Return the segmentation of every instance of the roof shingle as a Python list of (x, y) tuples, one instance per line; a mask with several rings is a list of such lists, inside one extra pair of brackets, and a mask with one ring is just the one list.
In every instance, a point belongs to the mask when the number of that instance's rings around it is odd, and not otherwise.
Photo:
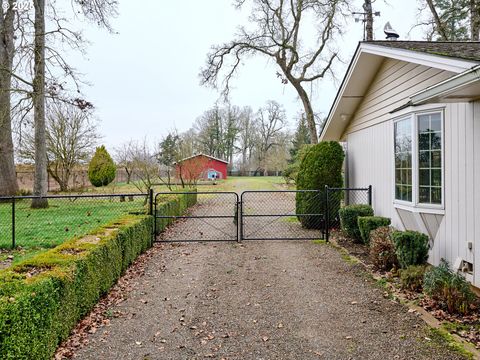
[(422, 52), (434, 55), (442, 56), (461, 59), (480, 62), (480, 42), (464, 41), (441, 42), (419, 41), (398, 41), (377, 40), (373, 41), (365, 41), (364, 43), (400, 49)]

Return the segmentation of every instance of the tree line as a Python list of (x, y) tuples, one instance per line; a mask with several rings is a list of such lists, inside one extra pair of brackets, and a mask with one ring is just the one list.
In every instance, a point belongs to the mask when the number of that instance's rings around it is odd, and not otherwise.
[[(216, 104), (197, 118), (191, 128), (183, 132), (173, 129), (154, 145), (150, 147), (147, 141), (132, 140), (125, 142), (116, 148), (114, 157), (119, 165), (130, 178), (135, 173), (137, 179), (142, 174), (158, 174), (164, 182), (169, 184), (173, 182), (175, 166), (183, 159), (201, 153), (227, 161), (229, 170), (235, 170), (241, 175), (251, 174), (258, 175), (264, 175), (271, 171), (282, 171), (288, 164), (294, 152), (309, 140), (308, 129), (305, 116), (300, 117), (297, 130), (293, 133), (289, 128), (284, 107), (275, 101), (268, 101), (265, 105), (255, 111), (249, 106), (241, 107), (228, 103), (220, 105)], [(298, 136), (299, 131), (303, 133), (307, 132), (307, 136)]]

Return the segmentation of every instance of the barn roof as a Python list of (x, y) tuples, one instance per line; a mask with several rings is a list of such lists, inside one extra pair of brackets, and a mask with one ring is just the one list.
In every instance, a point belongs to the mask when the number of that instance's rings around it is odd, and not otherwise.
[(179, 163), (196, 157), (203, 156), (211, 159), (214, 160), (227, 164), (230, 162), (223, 160), (219, 158), (214, 157), (203, 153), (200, 153), (187, 157), (178, 161), (177, 163)]

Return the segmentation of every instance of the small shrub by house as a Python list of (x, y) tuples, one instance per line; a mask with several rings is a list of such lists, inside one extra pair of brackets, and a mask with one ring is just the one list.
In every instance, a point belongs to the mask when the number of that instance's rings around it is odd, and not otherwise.
[(470, 285), (463, 276), (454, 272), (450, 267), (448, 262), (444, 259), (442, 259), (439, 265), (432, 268), (425, 273), (423, 286), (424, 292), (450, 313), (468, 314), (471, 310), (471, 306), (474, 302), (476, 298), (470, 287)]
[(383, 226), (390, 226), (391, 222), (390, 218), (383, 217), (377, 216), (359, 216), (358, 219), (358, 226), (363, 243), (368, 244), (370, 241), (370, 235), (371, 231)]
[(396, 231), (391, 235), (394, 242), (397, 256), (399, 263), (402, 268), (406, 268), (411, 265), (421, 265), (426, 263), (428, 259), (429, 244), (429, 240), (428, 236), (422, 233), (414, 231)]
[(394, 244), (391, 238), (392, 229), (387, 226), (383, 227), (380, 227), (372, 231), (370, 235), (370, 258), (374, 266), (377, 270), (384, 271), (388, 271), (394, 268), (398, 267), (398, 262), (395, 250)]
[(369, 205), (357, 204), (346, 206), (339, 210), (339, 213), (342, 230), (344, 230), (347, 235), (356, 241), (361, 241), (361, 237), (360, 230), (358, 224), (358, 218), (360, 217), (373, 216), (374, 214), (373, 208)]
[(416, 292), (421, 292), (423, 287), (423, 281), (424, 277), (427, 267), (426, 265), (412, 265), (400, 271), (400, 277), (401, 285), (402, 289), (411, 291)]

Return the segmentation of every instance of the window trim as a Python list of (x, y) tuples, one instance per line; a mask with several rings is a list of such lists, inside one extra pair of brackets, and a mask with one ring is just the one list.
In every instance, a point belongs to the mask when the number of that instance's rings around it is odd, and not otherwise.
[[(410, 134), (412, 139), (411, 156), (412, 185), (412, 201), (396, 199), (396, 169), (395, 162), (396, 164), (395, 153), (395, 144), (396, 140), (395, 135), (395, 124), (402, 121), (410, 120), (410, 123), (412, 118), (411, 114), (406, 114), (396, 118), (393, 122), (393, 198), (396, 203), (404, 205), (412, 205), (415, 199), (415, 185), (414, 172), (415, 168), (414, 157), (414, 149), (415, 151), (413, 133)], [(413, 126), (411, 126), (411, 131), (413, 131)]]
[[(420, 110), (412, 111), (412, 109), (392, 119), (392, 129), (391, 133), (393, 138), (393, 148), (392, 152), (393, 166), (393, 191), (393, 203), (399, 208), (413, 208), (425, 210), (429, 210), (436, 213), (442, 213), (445, 208), (445, 122), (445, 107), (436, 107)], [(431, 114), (440, 114), (441, 120), (441, 177), (442, 181), (441, 188), (441, 204), (419, 203), (419, 159), (418, 128), (418, 117), (422, 115), (429, 115)], [(410, 118), (411, 123), (412, 139), (412, 201), (398, 200), (396, 198), (395, 185), (396, 187), (395, 176), (395, 128), (394, 123)]]

